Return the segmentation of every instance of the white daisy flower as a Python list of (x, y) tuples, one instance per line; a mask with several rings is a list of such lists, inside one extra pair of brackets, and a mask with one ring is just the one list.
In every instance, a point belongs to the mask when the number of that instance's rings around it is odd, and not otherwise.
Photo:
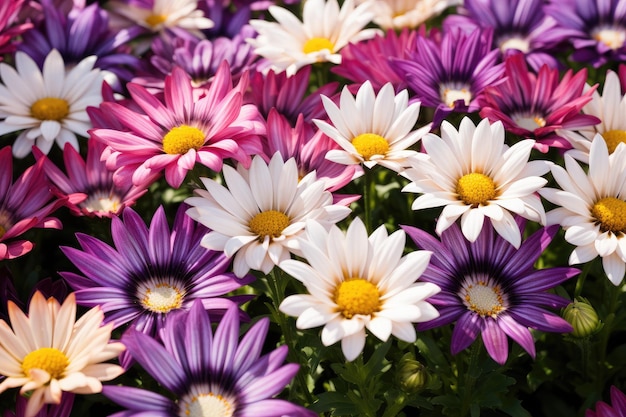
[(416, 282), (428, 265), (431, 255), (430, 251), (414, 251), (402, 257), (405, 246), (405, 232), (400, 230), (388, 235), (385, 226), (381, 226), (369, 236), (361, 220), (356, 218), (345, 233), (337, 226), (332, 226), (329, 231), (314, 221), (307, 222), (306, 235), (301, 241), (301, 248), (307, 263), (296, 260), (287, 260), (280, 263), (279, 267), (304, 284), (309, 294), (289, 295), (278, 307), (283, 313), (297, 317), (296, 325), (300, 330), (322, 326), (321, 339), (324, 346), (329, 346), (341, 340), (342, 351), (349, 362), (353, 360), (362, 352), (366, 337), (365, 328), (382, 341), (386, 341), (391, 335), (410, 343), (416, 341), (415, 323), (429, 321), (439, 316), (438, 312), (426, 299), (438, 293), (441, 289), (433, 283)]
[(63, 59), (58, 50), (52, 50), (46, 58), (41, 72), (34, 60), (22, 51), (16, 52), (15, 68), (5, 63), (0, 63), (0, 76), (2, 80), (0, 87), (0, 135), (12, 132), (21, 131), (13, 145), (13, 153), (16, 158), (22, 158), (30, 154), (33, 144), (47, 155), (55, 141), (62, 150), (66, 142), (70, 143), (77, 151), (79, 147), (76, 135), (87, 137), (87, 132), (92, 126), (85, 108), (98, 105), (102, 102), (101, 88), (103, 79), (101, 72), (93, 67), (96, 60), (95, 56), (85, 58), (70, 70), (66, 71)]
[(323, 104), (330, 120), (334, 126), (321, 120), (313, 120), (319, 128), (343, 149), (331, 150), (326, 154), (326, 158), (337, 163), (348, 165), (361, 163), (371, 169), (376, 163), (399, 173), (408, 163), (407, 158), (418, 153), (408, 149), (430, 131), (431, 123), (416, 130), (413, 130), (419, 116), (420, 106), (419, 101), (408, 105), (408, 93), (406, 89), (396, 95), (391, 83), (384, 84), (377, 96), (370, 82), (366, 81), (359, 89), (354, 98), (347, 87), (342, 90), (339, 107), (330, 99), (322, 94)]
[(118, 342), (110, 342), (113, 324), (103, 325), (104, 315), (100, 307), (94, 307), (76, 320), (77, 307), (74, 293), (69, 294), (62, 305), (54, 298), (45, 299), (38, 290), (33, 296), (30, 302), (28, 315), (24, 314), (12, 301), (7, 302), (11, 327), (4, 321), (0, 319), (0, 374), (6, 377), (0, 384), (0, 394), (10, 388), (21, 387), (20, 393), (29, 397), (24, 416), (35, 416), (45, 404), (60, 404), (63, 391), (85, 394), (102, 392), (102, 381), (109, 381), (122, 374), (124, 370), (121, 366), (104, 362), (118, 356), (125, 348), (123, 344)]
[(361, 0), (361, 3), (372, 3), (372, 10), (375, 14), (373, 22), (385, 30), (391, 29), (400, 30), (404, 28), (409, 28), (414, 29), (428, 20), (441, 14), (447, 8), (460, 2), (457, 0)]
[[(582, 162), (588, 163), (591, 143), (595, 136), (600, 133), (606, 142), (609, 152), (613, 152), (619, 143), (626, 142), (626, 99), (626, 95), (622, 95), (619, 77), (614, 71), (607, 70), (605, 82), (601, 95), (597, 90), (593, 93), (591, 101), (584, 106), (582, 110), (584, 114), (595, 116), (600, 119), (600, 123), (593, 126), (588, 126), (577, 131), (567, 130), (558, 131), (558, 134), (568, 139), (574, 148), (568, 152), (576, 159)], [(585, 91), (589, 90), (592, 86), (586, 85)]]
[(258, 33), (258, 37), (246, 39), (255, 49), (255, 53), (264, 57), (272, 64), (272, 69), (277, 72), (286, 71), (288, 76), (295, 74), (300, 68), (317, 62), (341, 63), (340, 50), (349, 43), (355, 43), (382, 33), (379, 29), (363, 29), (374, 17), (369, 4), (355, 5), (354, 0), (346, 0), (340, 8), (337, 0), (306, 0), (303, 7), (302, 21), (287, 9), (277, 6), (270, 6), (268, 10), (276, 22), (261, 20), (251, 20), (250, 23)]
[(234, 273), (241, 278), (251, 269), (259, 270), (266, 274), (278, 263), (290, 257), (290, 253), (299, 254), (299, 246), (296, 237), (302, 233), (307, 219), (314, 219), (329, 226), (345, 218), (350, 212), (349, 207), (333, 204), (332, 194), (325, 190), (325, 181), (317, 180), (315, 172), (311, 172), (300, 180), (295, 159), (291, 158), (284, 162), (277, 151), (268, 164), (258, 155), (254, 157), (249, 171), (239, 166), (237, 170), (225, 165), (222, 171), (227, 188), (210, 179), (201, 178), (206, 189), (195, 190), (199, 197), (190, 197), (185, 201), (192, 206), (187, 212), (190, 217), (212, 230), (201, 240), (201, 245), (209, 249), (223, 251), (229, 257), (234, 256)]
[(116, 1), (110, 1), (110, 9), (116, 13), (133, 22), (148, 29), (153, 32), (159, 32), (165, 29), (178, 27), (184, 29), (201, 37), (203, 36), (200, 30), (213, 28), (214, 24), (212, 20), (204, 16), (204, 12), (198, 8), (198, 0), (153, 0), (151, 9), (126, 2)]
[(427, 153), (411, 158), (411, 167), (402, 174), (412, 181), (402, 190), (422, 194), (413, 202), (412, 209), (417, 210), (444, 206), (436, 224), (436, 232), (440, 235), (460, 217), (462, 232), (469, 241), (474, 242), (481, 231), (485, 217), (489, 217), (496, 232), (518, 249), (521, 243), (520, 231), (511, 212), (545, 225), (546, 217), (538, 192), (548, 181), (540, 176), (548, 172), (549, 166), (546, 161), (529, 161), (534, 140), (522, 140), (510, 147), (505, 144), (505, 133), (501, 121), (490, 125), (488, 119), (483, 119), (476, 127), (468, 117), (462, 120), (458, 131), (449, 123), (445, 121), (441, 124), (442, 138), (430, 133), (421, 140)]
[(618, 145), (614, 152), (610, 153), (601, 135), (597, 134), (591, 144), (589, 155), (589, 167), (587, 173), (569, 154), (565, 155), (565, 169), (557, 165), (551, 166), (552, 175), (561, 189), (545, 188), (540, 190), (540, 194), (549, 201), (561, 207), (550, 211), (547, 215), (548, 224), (560, 224), (565, 231), (565, 240), (576, 246), (569, 258), (569, 264), (586, 263), (600, 255), (604, 270), (610, 281), (616, 286), (622, 282), (625, 273), (626, 255), (626, 145)]

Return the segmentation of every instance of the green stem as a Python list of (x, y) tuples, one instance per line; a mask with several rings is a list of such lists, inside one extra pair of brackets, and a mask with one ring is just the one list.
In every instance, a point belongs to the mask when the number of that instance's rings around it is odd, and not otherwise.
[(464, 377), (462, 391), (461, 416), (463, 417), (469, 415), (471, 409), (473, 389), (476, 382), (481, 372), (480, 368), (478, 366), (482, 343), (476, 341), (471, 348), (468, 365)]
[(371, 214), (375, 196), (374, 189), (373, 187), (375, 183), (373, 180), (373, 174), (372, 170), (366, 167), (363, 167), (364, 172), (363, 181), (363, 198), (365, 222), (366, 229), (368, 232), (368, 234), (372, 233), (372, 223)]
[(575, 288), (574, 299), (575, 299), (580, 296), (581, 293), (583, 288), (584, 283), (593, 263), (594, 262), (587, 262), (584, 267), (581, 273), (578, 277)]

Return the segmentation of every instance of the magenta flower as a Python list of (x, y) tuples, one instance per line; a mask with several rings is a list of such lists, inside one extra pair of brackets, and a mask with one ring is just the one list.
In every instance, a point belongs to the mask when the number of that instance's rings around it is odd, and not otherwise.
[(72, 213), (77, 216), (102, 217), (111, 217), (119, 214), (125, 207), (134, 205), (137, 199), (143, 195), (148, 189), (148, 183), (138, 187), (130, 182), (117, 184), (113, 181), (114, 171), (108, 169), (101, 157), (106, 148), (104, 144), (94, 140), (87, 140), (87, 160), (83, 159), (80, 153), (67, 143), (63, 151), (64, 164), (67, 174), (63, 173), (55, 164), (36, 148), (33, 149), (33, 153), (37, 159), (44, 158), (44, 168), (47, 176), (54, 185), (53, 191), (61, 197), (67, 198), (66, 204)]
[[(69, 417), (73, 407), (75, 394), (71, 392), (65, 392), (61, 397), (60, 403), (56, 404), (46, 404), (32, 417)], [(5, 411), (1, 417), (26, 417), (26, 413), (28, 401), (28, 398), (18, 393), (16, 394), (15, 409), (14, 411)]]
[(585, 412), (585, 417), (626, 417), (626, 395), (615, 386), (611, 386), (610, 391), (611, 403), (610, 405), (602, 401), (596, 402), (596, 410), (594, 411), (590, 409)]
[(581, 109), (590, 101), (597, 86), (585, 90), (587, 72), (585, 68), (574, 74), (570, 68), (561, 79), (559, 69), (543, 66), (537, 75), (529, 70), (521, 54), (507, 59), (505, 63), (506, 80), (499, 85), (485, 88), (480, 101), (481, 105), (480, 116), (488, 119), (492, 122), (501, 121), (507, 131), (526, 138), (536, 139), (535, 148), (545, 153), (551, 147), (566, 149), (572, 148), (570, 142), (556, 133), (557, 129), (562, 130), (576, 129), (591, 126), (601, 122), (596, 116), (581, 114)]
[(59, 219), (49, 216), (56, 210), (64, 204), (64, 200), (56, 198), (50, 189), (50, 185), (45, 176), (43, 161), (39, 161), (25, 170), (14, 183), (11, 183), (13, 172), (13, 160), (10, 145), (0, 149), (0, 260), (16, 258), (29, 252), (33, 247), (33, 243), (27, 240), (17, 239), (20, 235), (33, 228), (48, 228), (61, 229), (62, 225)]
[(130, 328), (122, 337), (122, 341), (133, 358), (160, 384), (172, 394), (168, 397), (147, 390), (123, 386), (106, 385), (103, 389), (104, 396), (127, 409), (109, 417), (122, 417), (136, 415), (167, 417), (206, 415), (208, 409), (214, 415), (278, 417), (285, 416), (312, 417), (318, 415), (302, 407), (274, 397), (288, 384), (298, 371), (298, 364), (283, 364), (287, 354), (287, 346), (282, 346), (264, 355), (262, 351), (270, 322), (266, 317), (255, 323), (240, 339), (240, 325), (237, 309), (233, 307), (228, 310), (214, 332), (208, 316), (197, 301), (188, 312), (177, 313), (176, 319), (165, 325), (162, 334), (163, 344), (158, 342), (134, 328)]
[(110, 146), (112, 150), (106, 161), (108, 169), (118, 169), (115, 174), (116, 183), (132, 181), (137, 186), (154, 181), (164, 170), (166, 182), (174, 188), (179, 188), (188, 171), (193, 169), (197, 162), (216, 172), (221, 170), (224, 159), (232, 158), (248, 167), (252, 159), (249, 155), (258, 154), (261, 150), (260, 135), (265, 135), (265, 125), (255, 106), (243, 104), (243, 93), (247, 87), (247, 77), (243, 76), (237, 86), (233, 88), (228, 63), (222, 62), (210, 87), (205, 90), (197, 90), (192, 87), (191, 80), (184, 70), (178, 67), (166, 78), (163, 101), (140, 85), (129, 83), (127, 87), (138, 109), (118, 103), (108, 102), (101, 103), (100, 110), (117, 119), (127, 130), (107, 128), (95, 128), (90, 131), (91, 137)]
[(626, 60), (626, 0), (560, 0), (552, 2), (545, 8), (546, 12), (556, 20), (561, 28), (575, 32), (570, 37), (570, 42), (574, 49), (572, 59), (579, 62), (591, 64), (596, 68), (608, 63), (618, 63)]
[(28, 22), (19, 22), (18, 15), (26, 1), (24, 0), (13, 0), (11, 1), (4, 1), (0, 2), (0, 61), (3, 61), (4, 55), (14, 52), (17, 46), (17, 37), (32, 28), (32, 23)]
[[(555, 308), (566, 306), (570, 301), (546, 291), (579, 273), (578, 269), (567, 267), (546, 268), (536, 271), (533, 265), (549, 244), (558, 230), (558, 226), (540, 229), (524, 241), (518, 250), (494, 232), (490, 222), (486, 222), (476, 242), (471, 243), (465, 239), (458, 225), (454, 224), (443, 232), (440, 241), (424, 231), (408, 226), (402, 226), (419, 248), (433, 252), (429, 267), (421, 276), (422, 281), (436, 283), (442, 291), (428, 300), (439, 310), (440, 316), (428, 322), (418, 324), (418, 330), (425, 330), (457, 322), (452, 332), (451, 353), (456, 354), (470, 346), (480, 333), (488, 354), (499, 364), (504, 364), (508, 356), (508, 335), (534, 358), (535, 347), (530, 328), (546, 332), (569, 332), (573, 329), (564, 319), (544, 309), (543, 305)], [(521, 232), (524, 224), (518, 220)]]
[[(130, 324), (151, 337), (158, 337), (158, 332), (170, 319), (172, 311), (189, 309), (194, 300), (201, 300), (204, 307), (215, 317), (219, 317), (232, 304), (248, 300), (248, 296), (226, 298), (225, 294), (251, 282), (254, 278), (248, 275), (238, 279), (228, 271), (231, 262), (222, 252), (207, 250), (199, 244), (208, 230), (184, 214), (188, 206), (182, 205), (178, 209), (171, 232), (162, 206), (156, 211), (148, 228), (138, 213), (129, 208), (124, 209), (121, 219), (113, 216), (111, 230), (114, 247), (91, 236), (80, 233), (76, 235), (81, 249), (62, 246), (61, 250), (83, 275), (70, 272), (59, 272), (75, 291), (77, 303), (88, 307), (100, 305), (105, 315), (105, 323), (113, 322), (115, 327)], [(122, 362), (128, 365), (127, 354), (122, 354)]]
[(502, 81), (504, 66), (498, 63), (500, 51), (492, 48), (492, 31), (477, 29), (468, 34), (460, 30), (445, 33), (440, 37), (439, 31), (431, 30), (429, 36), (418, 35), (413, 46), (405, 59), (391, 59), (392, 66), (401, 78), (405, 78), (414, 100), (420, 101), (423, 106), (434, 108), (433, 127), (437, 126), (452, 112), (472, 113), (480, 109), (478, 100), (487, 86), (497, 84)]

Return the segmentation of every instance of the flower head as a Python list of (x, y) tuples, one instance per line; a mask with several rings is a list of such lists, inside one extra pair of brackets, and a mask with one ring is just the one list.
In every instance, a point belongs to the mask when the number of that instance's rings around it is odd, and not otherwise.
[(576, 246), (569, 258), (569, 264), (586, 263), (600, 255), (604, 271), (610, 281), (616, 286), (621, 283), (626, 272), (626, 145), (620, 144), (613, 153), (609, 154), (605, 140), (598, 134), (592, 142), (589, 155), (589, 167), (587, 172), (569, 155), (565, 154), (565, 168), (555, 164), (550, 167), (554, 178), (561, 189), (545, 188), (539, 191), (542, 196), (559, 207), (547, 213), (548, 224), (560, 224), (565, 231), (565, 240)]
[(234, 257), (234, 271), (237, 276), (243, 276), (251, 269), (269, 273), (274, 266), (289, 257), (291, 252), (298, 253), (297, 237), (303, 233), (307, 219), (315, 219), (329, 226), (343, 219), (350, 213), (350, 209), (334, 203), (331, 193), (325, 190), (326, 182), (317, 179), (315, 171), (300, 179), (295, 159), (291, 158), (284, 162), (278, 151), (267, 164), (260, 155), (254, 157), (249, 170), (239, 166), (237, 170), (227, 165), (222, 169), (227, 188), (208, 178), (201, 178), (206, 189), (196, 189), (197, 196), (188, 198), (186, 202), (193, 207), (187, 213), (193, 218), (210, 229), (201, 242), (204, 247), (225, 252), (228, 257)]
[(76, 304), (74, 295), (70, 294), (61, 305), (55, 298), (45, 299), (41, 293), (37, 292), (31, 298), (28, 315), (24, 314), (15, 304), (9, 301), (8, 309), (12, 328), (4, 320), (0, 321), (0, 374), (7, 376), (0, 384), (0, 392), (16, 387), (21, 387), (20, 393), (30, 395), (24, 417), (34, 417), (45, 404), (57, 404), (61, 402), (64, 391), (84, 394), (101, 392), (102, 382), (113, 379), (123, 373), (123, 367), (104, 362), (115, 358), (124, 350), (124, 345), (118, 342), (110, 342), (112, 325), (102, 325), (103, 313), (99, 307), (93, 308), (76, 320)]
[(588, 71), (584, 69), (575, 74), (570, 69), (561, 77), (558, 69), (543, 65), (537, 74), (528, 70), (526, 63), (521, 55), (508, 57), (505, 63), (505, 81), (497, 86), (485, 88), (480, 102), (482, 106), (480, 113), (481, 117), (487, 118), (492, 122), (501, 121), (506, 130), (520, 136), (536, 140), (535, 147), (542, 152), (547, 152), (550, 147), (569, 149), (571, 144), (563, 135), (564, 131), (592, 126), (600, 121), (596, 116), (581, 114), (581, 110), (592, 98), (595, 87), (584, 89)]
[(615, 386), (613, 385), (610, 389), (611, 404), (599, 400), (595, 405), (595, 411), (588, 409), (585, 414), (585, 417), (621, 417), (626, 415), (626, 395)]
[(292, 416), (312, 417), (316, 414), (289, 402), (274, 398), (297, 373), (298, 364), (282, 364), (287, 354), (287, 346), (282, 346), (267, 354), (261, 354), (270, 321), (266, 318), (257, 321), (239, 340), (240, 329), (239, 316), (236, 308), (229, 308), (214, 332), (210, 321), (200, 302), (196, 302), (188, 312), (178, 312), (176, 321), (171, 321), (163, 328), (161, 344), (134, 328), (129, 329), (121, 339), (134, 359), (160, 384), (171, 393), (172, 399), (151, 391), (130, 387), (109, 385), (102, 391), (105, 396), (129, 410), (114, 414), (110, 417), (152, 413), (165, 417), (217, 415), (222, 416), (244, 416), (261, 415), (269, 417)]
[(116, 170), (115, 179), (117, 183), (131, 182), (138, 186), (156, 180), (164, 170), (166, 180), (171, 187), (179, 188), (188, 171), (192, 170), (197, 162), (217, 172), (221, 170), (224, 159), (231, 158), (248, 165), (250, 161), (250, 155), (261, 151), (259, 136), (265, 133), (265, 126), (253, 105), (243, 104), (243, 92), (247, 86), (247, 77), (242, 78), (234, 89), (227, 63), (222, 62), (213, 82), (207, 90), (197, 90), (192, 87), (189, 75), (178, 66), (166, 77), (163, 101), (144, 87), (130, 82), (127, 87), (134, 102), (133, 106), (115, 102), (103, 102), (100, 110), (117, 119), (124, 127), (124, 131), (113, 128), (95, 128), (90, 131), (91, 137), (109, 146), (112, 150), (107, 159), (107, 168)]
[(19, 13), (25, 4), (25, 0), (14, 0), (0, 3), (0, 62), (6, 54), (14, 52), (18, 43), (17, 38), (32, 28), (32, 23), (28, 22), (19, 22), (18, 17)]
[(232, 273), (228, 273), (229, 261), (223, 254), (202, 248), (199, 243), (207, 230), (185, 215), (186, 206), (182, 205), (178, 210), (171, 231), (168, 225), (164, 210), (161, 206), (154, 215), (148, 228), (135, 210), (126, 207), (121, 218), (113, 217), (111, 228), (114, 248), (94, 237), (80, 233), (76, 236), (82, 249), (61, 246), (61, 250), (83, 275), (70, 272), (60, 272), (61, 276), (75, 289), (75, 296), (78, 304), (90, 307), (100, 305), (105, 316), (105, 321), (117, 327), (131, 323), (139, 330), (152, 337), (158, 337), (159, 330), (171, 319), (173, 311), (189, 309), (195, 300), (201, 300), (205, 309), (218, 318), (233, 302), (222, 296), (254, 280), (251, 275), (236, 280)]
[(430, 19), (439, 15), (447, 8), (459, 2), (459, 0), (361, 0), (361, 2), (368, 2), (372, 4), (372, 10), (375, 15), (373, 22), (377, 25), (386, 30), (392, 29), (399, 30), (406, 28), (414, 29), (421, 25)]
[(268, 10), (276, 22), (252, 19), (249, 23), (258, 31), (258, 37), (247, 39), (255, 48), (255, 53), (266, 58), (273, 69), (278, 72), (284, 71), (291, 77), (302, 67), (318, 62), (330, 62), (338, 65), (341, 61), (340, 50), (351, 42), (355, 43), (373, 37), (380, 30), (375, 28), (363, 29), (375, 17), (368, 4), (355, 5), (354, 0), (345, 0), (340, 8), (338, 0), (306, 0), (304, 3), (301, 21), (287, 9), (277, 6), (270, 6)]
[(352, 96), (347, 86), (342, 90), (339, 107), (327, 96), (322, 96), (323, 103), (332, 125), (322, 120), (314, 120), (319, 128), (343, 149), (329, 151), (326, 157), (332, 161), (347, 165), (362, 164), (369, 168), (378, 164), (399, 173), (407, 164), (407, 159), (418, 152), (408, 149), (430, 130), (431, 124), (413, 130), (419, 116), (420, 102), (408, 104), (408, 93), (406, 89), (396, 95), (391, 83), (386, 83), (376, 95), (370, 82), (366, 81), (359, 89), (356, 96)]
[(492, 124), (485, 118), (476, 127), (469, 118), (463, 118), (458, 131), (447, 121), (441, 125), (442, 138), (430, 133), (421, 140), (427, 154), (411, 160), (412, 168), (402, 173), (411, 181), (402, 191), (422, 193), (412, 204), (413, 210), (444, 206), (437, 222), (436, 231), (439, 235), (461, 217), (461, 228), (465, 237), (472, 242), (476, 240), (482, 228), (485, 217), (489, 218), (497, 233), (516, 247), (520, 245), (521, 235), (511, 213), (516, 213), (525, 218), (545, 224), (545, 212), (537, 193), (548, 181), (540, 176), (549, 171), (547, 161), (528, 161), (534, 143), (531, 139), (523, 140), (510, 147), (505, 144), (504, 128), (500, 122)]
[[(533, 266), (559, 229), (555, 226), (540, 229), (524, 241), (518, 249), (494, 233), (491, 226), (485, 223), (475, 242), (467, 241), (456, 223), (444, 231), (439, 241), (426, 232), (411, 226), (402, 226), (419, 248), (433, 252), (430, 264), (422, 276), (423, 280), (437, 285), (442, 288), (440, 293), (429, 299), (439, 310), (440, 316), (432, 321), (418, 324), (418, 330), (430, 329), (456, 322), (452, 333), (451, 352), (456, 354), (465, 349), (481, 334), (483, 342), (489, 355), (498, 363), (504, 364), (508, 356), (508, 336), (534, 357), (535, 347), (530, 328), (546, 332), (569, 332), (573, 329), (564, 319), (544, 309), (544, 305), (555, 308), (566, 306), (569, 301), (546, 291), (579, 273), (577, 269), (566, 267), (545, 268), (537, 271)], [(515, 226), (523, 230), (523, 220)]]
[(404, 256), (405, 233), (400, 230), (388, 236), (385, 226), (381, 226), (369, 236), (361, 220), (356, 218), (345, 233), (335, 225), (327, 231), (314, 221), (307, 223), (306, 237), (301, 242), (302, 253), (308, 263), (296, 260), (284, 260), (279, 267), (303, 283), (309, 293), (288, 296), (279, 307), (282, 312), (297, 317), (296, 326), (302, 330), (323, 325), (321, 336), (323, 345), (329, 346), (341, 340), (342, 350), (347, 360), (352, 361), (362, 352), (365, 342), (366, 328), (379, 339), (385, 341), (392, 335), (411, 344), (417, 339), (413, 323), (427, 321), (438, 317), (436, 310), (425, 300), (440, 291), (437, 286), (429, 283), (416, 282), (428, 264), (431, 253), (424, 251), (416, 251)]
[(70, 70), (66, 70), (63, 59), (57, 50), (52, 50), (46, 58), (41, 71), (35, 61), (23, 52), (17, 51), (15, 59), (16, 69), (5, 63), (0, 63), (0, 74), (3, 82), (0, 86), (0, 134), (21, 131), (13, 146), (14, 157), (22, 158), (30, 153), (33, 145), (37, 146), (44, 154), (48, 154), (55, 140), (61, 148), (68, 142), (76, 149), (80, 149), (76, 135), (87, 137), (87, 132), (91, 127), (86, 110), (90, 106), (97, 106), (102, 100), (101, 90), (102, 74), (93, 68), (96, 57), (92, 56), (84, 59)]

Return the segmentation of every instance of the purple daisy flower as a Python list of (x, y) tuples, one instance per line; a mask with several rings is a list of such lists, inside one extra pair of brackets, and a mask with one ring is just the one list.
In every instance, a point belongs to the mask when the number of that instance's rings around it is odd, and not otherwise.
[(536, 74), (528, 70), (526, 63), (521, 55), (508, 57), (505, 63), (505, 82), (493, 87), (487, 87), (479, 101), (481, 105), (480, 116), (488, 119), (492, 122), (501, 121), (507, 131), (523, 137), (536, 139), (535, 148), (544, 153), (551, 147), (568, 149), (572, 147), (567, 139), (557, 134), (557, 130), (569, 130), (592, 126), (600, 122), (597, 117), (581, 113), (581, 109), (591, 100), (597, 85), (586, 89), (587, 69), (582, 69), (576, 74), (570, 69), (561, 78), (559, 70), (545, 65)]
[(123, 220), (117, 217), (112, 218), (111, 232), (115, 248), (93, 237), (80, 233), (75, 234), (82, 249), (60, 247), (64, 254), (83, 273), (59, 272), (75, 291), (77, 304), (90, 307), (100, 305), (105, 315), (105, 323), (113, 322), (116, 327), (126, 324), (132, 324), (139, 330), (152, 337), (157, 337), (159, 331), (170, 319), (172, 311), (189, 309), (195, 299), (201, 300), (203, 307), (217, 318), (232, 304), (248, 300), (247, 296), (225, 298), (224, 295), (255, 280), (251, 274), (239, 279), (229, 272), (230, 260), (222, 252), (207, 250), (199, 244), (208, 230), (184, 214), (188, 206), (182, 205), (178, 207), (171, 233), (163, 207), (158, 207), (148, 228), (138, 213), (127, 207), (122, 213)]
[(558, 47), (568, 39), (572, 32), (558, 27), (557, 22), (545, 13), (544, 8), (547, 3), (543, 0), (465, 0), (458, 10), (458, 14), (448, 16), (443, 23), (445, 30), (459, 27), (468, 32), (474, 31), (477, 27), (494, 29), (494, 46), (499, 48), (504, 58), (513, 54), (522, 53), (531, 67), (537, 72), (544, 64), (555, 68), (561, 66), (555, 56)]
[[(578, 269), (567, 267), (558, 267), (535, 270), (533, 265), (549, 244), (558, 230), (558, 225), (540, 229), (524, 241), (518, 250), (494, 232), (492, 226), (486, 221), (481, 233), (473, 244), (466, 240), (456, 223), (441, 234), (441, 242), (423, 230), (407, 226), (402, 226), (419, 248), (432, 251), (430, 265), (421, 277), (423, 281), (435, 283), (442, 288), (441, 292), (428, 300), (440, 311), (440, 317), (418, 325), (418, 330), (427, 330), (457, 321), (452, 333), (451, 352), (455, 355), (472, 344), (480, 333), (488, 353), (498, 364), (504, 364), (508, 356), (508, 335), (534, 358), (535, 347), (530, 328), (546, 332), (570, 332), (573, 328), (563, 319), (541, 307), (546, 306), (557, 308), (566, 306), (570, 301), (545, 291), (580, 273)], [(518, 225), (523, 233), (524, 224), (518, 217)]]
[(460, 30), (443, 33), (442, 37), (438, 31), (431, 30), (429, 36), (418, 35), (406, 59), (391, 59), (391, 65), (398, 74), (406, 80), (409, 88), (413, 93), (413, 99), (421, 102), (423, 106), (436, 108), (432, 126), (437, 127), (451, 112), (476, 112), (479, 108), (478, 100), (486, 87), (501, 82), (504, 68), (502, 64), (498, 64), (500, 49), (492, 49), (492, 30), (477, 29), (468, 34)]
[(207, 39), (215, 39), (220, 37), (233, 38), (242, 32), (247, 27), (249, 27), (248, 23), (251, 18), (252, 12), (251, 4), (243, 2), (241, 2), (234, 7), (232, 1), (212, 0), (206, 0), (198, 4), (198, 8), (204, 11), (205, 16), (209, 16), (215, 25), (210, 28), (202, 30)]
[(151, 391), (130, 387), (109, 385), (103, 387), (103, 395), (127, 409), (109, 417), (124, 417), (134, 415), (149, 415), (153, 417), (170, 417), (208, 415), (247, 417), (270, 417), (277, 416), (312, 417), (318, 415), (302, 407), (283, 400), (274, 398), (298, 372), (298, 364), (283, 364), (288, 350), (284, 345), (267, 354), (261, 354), (267, 333), (269, 322), (267, 318), (259, 319), (239, 341), (240, 327), (238, 311), (233, 307), (228, 310), (213, 333), (209, 317), (197, 301), (188, 312), (178, 313), (175, 320), (165, 325), (162, 332), (163, 345), (132, 327), (120, 339), (135, 360), (166, 389), (171, 392), (173, 398), (169, 398)]
[(140, 64), (140, 60), (131, 54), (127, 43), (137, 37), (141, 32), (139, 28), (119, 29), (114, 29), (109, 26), (109, 14), (96, 3), (86, 6), (75, 3), (73, 8), (68, 12), (57, 8), (51, 0), (42, 0), (42, 18), (34, 28), (23, 34), (23, 40), (18, 49), (25, 52), (41, 66), (51, 50), (55, 49), (59, 51), (66, 65), (77, 64), (85, 58), (91, 56), (98, 56), (94, 66), (105, 71), (105, 78), (117, 91), (121, 90), (124, 84), (131, 79), (136, 69)]
[(553, 1), (545, 8), (546, 12), (554, 18), (561, 28), (575, 32), (569, 37), (574, 50), (571, 58), (576, 61), (591, 64), (596, 68), (608, 62), (622, 62), (626, 60), (626, 0), (559, 0)]
[(615, 386), (611, 386), (610, 391), (611, 404), (610, 405), (602, 401), (596, 402), (596, 411), (586, 410), (585, 417), (622, 417), (626, 416), (626, 395)]

